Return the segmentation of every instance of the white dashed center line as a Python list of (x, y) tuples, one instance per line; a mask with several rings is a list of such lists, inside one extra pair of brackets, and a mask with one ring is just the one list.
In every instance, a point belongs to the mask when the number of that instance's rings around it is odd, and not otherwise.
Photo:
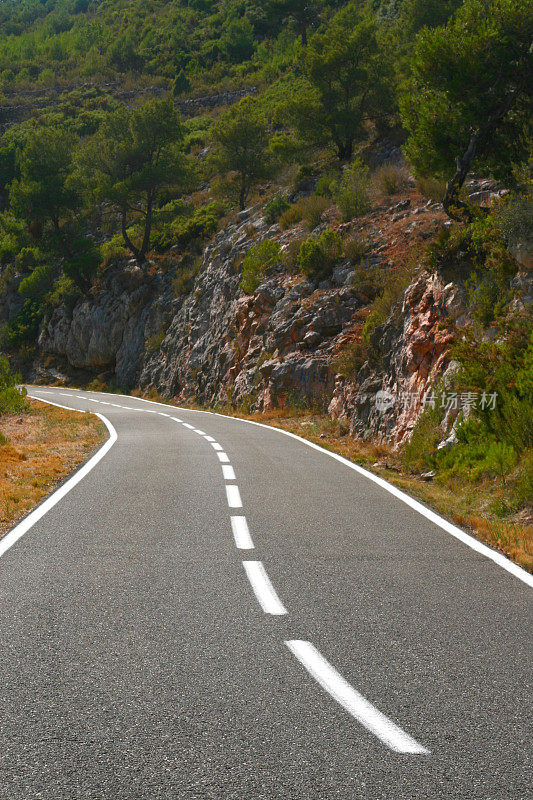
[(245, 516), (232, 516), (231, 521), (232, 529), (236, 547), (239, 549), (254, 549), (254, 545), (249, 532), (247, 521)]
[(220, 462), (223, 463), (229, 463), (230, 459), (229, 458), (225, 452), (217, 452), (218, 457)]
[(234, 485), (226, 485), (226, 489), (228, 505), (231, 508), (242, 508), (242, 502), (238, 486), (233, 484)]
[(244, 561), (243, 565), (255, 595), (264, 612), (273, 615), (284, 615), (288, 613), (276, 593), (261, 561)]
[(223, 472), (223, 476), (225, 480), (236, 480), (236, 478), (234, 470), (232, 466), (230, 465), (223, 465), (222, 468)]
[(218, 443), (216, 442), (210, 443), (214, 450), (219, 451), (223, 451), (223, 447)]

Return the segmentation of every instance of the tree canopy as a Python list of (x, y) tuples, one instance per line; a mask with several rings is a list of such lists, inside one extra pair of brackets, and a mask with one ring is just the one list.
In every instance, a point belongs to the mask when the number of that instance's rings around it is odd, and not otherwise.
[(269, 141), (265, 120), (257, 103), (251, 98), (244, 98), (220, 118), (213, 131), (213, 137), (218, 146), (217, 161), (219, 167), (224, 171), (236, 173), (239, 208), (244, 209), (253, 185), (266, 176), (273, 165), (273, 160), (268, 147)]
[(463, 5), (444, 27), (422, 30), (417, 40), (411, 65), (411, 76), (401, 97), (402, 118), (409, 133), (406, 154), (419, 173), (437, 175), (449, 179), (446, 202), (449, 210), (455, 204), (459, 208), (457, 195), (469, 171), (474, 168), (487, 170), (495, 176), (509, 179), (512, 165), (526, 158), (531, 133), (533, 81), (533, 53), (531, 44), (533, 27), (533, 0), (465, 0)]
[(353, 2), (337, 14), (328, 28), (313, 35), (304, 54), (304, 68), (306, 80), (300, 87), (293, 100), (289, 100), (289, 110), (301, 135), (308, 140), (319, 143), (332, 142), (340, 161), (350, 160), (356, 143), (364, 138), (367, 123), (391, 109), (390, 76), (386, 63), (379, 50), (376, 35), (376, 22)]
[[(144, 261), (150, 243), (154, 206), (162, 189), (179, 181), (185, 174), (184, 157), (178, 146), (182, 140), (182, 129), (178, 115), (170, 99), (150, 101), (133, 112), (121, 107), (107, 117), (95, 137), (87, 142), (79, 157), (79, 165), (86, 184), (99, 199), (108, 201), (120, 214), (121, 230), (126, 246), (140, 262)], [(143, 221), (142, 241), (139, 245), (134, 244), (128, 232), (128, 220), (140, 216)]]

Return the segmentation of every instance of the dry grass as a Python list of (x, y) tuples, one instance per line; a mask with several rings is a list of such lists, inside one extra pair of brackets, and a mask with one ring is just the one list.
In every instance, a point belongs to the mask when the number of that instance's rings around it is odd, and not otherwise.
[(20, 415), (5, 415), (0, 418), (1, 433), (8, 439), (6, 443), (0, 446), (0, 537), (53, 490), (55, 486), (88, 456), (106, 438), (105, 427), (94, 415), (76, 413), (53, 407), (32, 400), (30, 413)]

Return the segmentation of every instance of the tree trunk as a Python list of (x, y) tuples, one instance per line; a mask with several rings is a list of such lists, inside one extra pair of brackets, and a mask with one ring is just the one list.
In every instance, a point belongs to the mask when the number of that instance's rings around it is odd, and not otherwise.
[[(459, 199), (459, 193), (470, 170), (473, 161), (480, 146), (484, 145), (494, 133), (500, 123), (510, 110), (516, 101), (519, 91), (514, 90), (497, 111), (493, 113), (482, 127), (471, 134), (467, 148), (464, 154), (456, 159), (456, 171), (453, 177), (447, 184), (443, 203), (443, 207), (449, 217), (459, 222), (470, 221), (474, 218), (473, 206)], [(488, 209), (479, 209), (485, 212)]]
[(123, 238), (126, 246), (137, 260), (141, 263), (143, 262), (144, 258), (141, 252), (131, 241), (129, 237), (127, 232), (126, 215), (126, 210), (122, 208), (121, 217), (121, 229)]
[(150, 192), (147, 199), (147, 205), (145, 219), (144, 235), (140, 253), (142, 259), (144, 262), (146, 254), (149, 250), (152, 220), (153, 195)]
[(468, 146), (462, 157), (458, 157), (456, 163), (456, 171), (452, 179), (447, 183), (445, 194), (443, 200), (443, 207), (448, 216), (455, 221), (471, 221), (473, 216), (471, 207), (459, 198), (459, 193), (470, 170), (472, 162), (476, 154), (480, 136), (477, 132), (471, 136)]
[(72, 252), (65, 239), (62, 233), (60, 226), (59, 218), (53, 215), (52, 220), (54, 229), (58, 242), (60, 249), (63, 253), (63, 256), (68, 259), (72, 259)]
[(350, 140), (342, 142), (338, 142), (337, 147), (337, 151), (340, 162), (346, 162), (350, 161), (352, 156), (353, 150), (353, 142)]
[(247, 192), (246, 180), (243, 178), (241, 182), (241, 185), (239, 197), (239, 206), (241, 211), (245, 209), (248, 191)]

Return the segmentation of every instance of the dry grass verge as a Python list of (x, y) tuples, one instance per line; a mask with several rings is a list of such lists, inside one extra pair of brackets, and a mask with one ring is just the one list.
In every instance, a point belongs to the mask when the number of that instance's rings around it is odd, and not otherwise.
[(88, 458), (92, 451), (107, 438), (105, 427), (98, 418), (91, 414), (68, 411), (31, 400), (29, 413), (0, 416), (0, 429), (7, 442), (0, 445), (0, 538), (21, 518), (35, 507), (64, 478), (74, 469)]

